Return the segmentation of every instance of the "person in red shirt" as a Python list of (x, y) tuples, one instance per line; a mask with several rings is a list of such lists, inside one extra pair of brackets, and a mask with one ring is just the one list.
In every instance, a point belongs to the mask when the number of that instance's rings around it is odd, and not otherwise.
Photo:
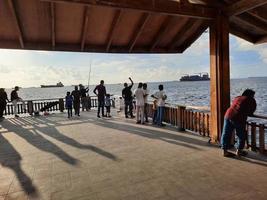
[(221, 146), (223, 150), (223, 156), (229, 157), (235, 155), (227, 151), (230, 148), (232, 135), (233, 130), (236, 130), (236, 134), (238, 138), (238, 144), (236, 154), (238, 156), (244, 156), (248, 153), (245, 151), (243, 151), (245, 143), (245, 131), (247, 118), (248, 116), (252, 116), (256, 109), (257, 104), (256, 103), (255, 98), (254, 100), (255, 91), (254, 91), (250, 89), (246, 89), (241, 96), (236, 97), (233, 101), (231, 106), (228, 109), (225, 114), (224, 119), (224, 125), (221, 138)]

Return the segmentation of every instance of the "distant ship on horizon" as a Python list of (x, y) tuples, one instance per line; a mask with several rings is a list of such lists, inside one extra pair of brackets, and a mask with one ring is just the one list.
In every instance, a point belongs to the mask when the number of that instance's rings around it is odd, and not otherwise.
[(210, 80), (209, 75), (209, 74), (205, 72), (206, 73), (201, 74), (203, 73), (199, 73), (199, 75), (189, 75), (187, 74), (181, 77), (180, 80), (181, 81), (208, 81)]
[(65, 86), (61, 83), (63, 82), (59, 82), (55, 85), (41, 85), (41, 88), (45, 88), (56, 87), (63, 87)]

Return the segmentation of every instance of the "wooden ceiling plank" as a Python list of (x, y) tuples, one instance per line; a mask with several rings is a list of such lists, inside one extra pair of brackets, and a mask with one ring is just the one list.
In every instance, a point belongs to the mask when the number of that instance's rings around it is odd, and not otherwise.
[(251, 10), (250, 9), (249, 14), (265, 22), (266, 24), (267, 22), (267, 11), (265, 11), (265, 10), (261, 8), (256, 8), (258, 9)]
[(267, 35), (264, 36), (259, 38), (255, 43), (256, 44), (260, 44), (267, 43)]
[(198, 28), (198, 30), (191, 35), (193, 36), (191, 36), (187, 39), (186, 40), (180, 49), (180, 52), (183, 52), (188, 48), (202, 35), (205, 30), (207, 30), (208, 26), (208, 24), (204, 22), (205, 23), (201, 24), (200, 28)]
[(185, 36), (184, 35), (188, 34), (190, 31), (190, 30), (194, 23), (194, 20), (193, 19), (189, 19), (186, 23), (177, 33), (173, 39), (168, 46), (170, 47), (169, 49), (170, 51), (174, 49), (175, 49), (175, 48), (177, 44), (177, 43), (181, 43), (181, 38)]
[(113, 20), (112, 23), (111, 28), (109, 32), (108, 37), (106, 49), (106, 52), (109, 52), (110, 47), (112, 43), (112, 41), (114, 37), (114, 33), (118, 25), (122, 14), (122, 10), (117, 10)]
[(250, 14), (245, 13), (243, 14), (238, 16), (232, 17), (236, 20), (237, 20), (242, 23), (252, 27), (259, 31), (262, 31), (267, 33), (267, 25), (266, 23), (254, 18), (255, 17), (248, 15)]
[(8, 0), (8, 4), (12, 15), (13, 21), (14, 22), (18, 37), (21, 48), (23, 49), (25, 45), (24, 46), (24, 41), (21, 27), (20, 23), (18, 19), (16, 8), (15, 9), (13, 0)]
[(132, 52), (133, 49), (136, 43), (144, 28), (150, 16), (150, 14), (146, 13), (145, 12), (142, 16), (136, 29), (133, 37), (129, 46), (130, 46), (129, 51), (129, 53)]
[(171, 16), (168, 16), (164, 21), (161, 26), (158, 32), (154, 38), (151, 46), (150, 49), (151, 53), (154, 50), (165, 34), (169, 29), (172, 25), (172, 19), (175, 17)]
[(56, 39), (55, 26), (55, 5), (52, 1), (50, 4), (51, 20), (51, 38), (52, 48), (54, 51), (55, 47), (56, 41), (55, 37)]
[(229, 16), (233, 16), (238, 15), (253, 9), (264, 5), (267, 4), (267, 1), (265, 0), (241, 0), (229, 6), (225, 9), (226, 14)]
[(89, 13), (89, 7), (86, 6), (85, 8), (84, 19), (82, 30), (81, 45), (81, 51), (84, 51), (85, 43), (88, 30)]
[(231, 24), (230, 25), (230, 33), (236, 36), (246, 40), (252, 43), (255, 43), (256, 42), (256, 38), (246, 33), (245, 32), (244, 30), (240, 30), (240, 28), (238, 28), (238, 27)]
[(184, 16), (194, 18), (208, 19), (211, 20), (215, 18), (217, 11), (215, 8), (211, 8), (204, 5), (187, 4), (181, 3), (179, 1), (153, 0), (140, 0), (136, 1), (130, 0), (77, 0), (40, 0), (43, 1), (53, 2), (60, 3), (72, 3), (91, 6), (95, 6), (110, 7), (118, 9), (127, 10), (137, 10), (143, 12), (162, 14), (169, 15), (180, 16)]

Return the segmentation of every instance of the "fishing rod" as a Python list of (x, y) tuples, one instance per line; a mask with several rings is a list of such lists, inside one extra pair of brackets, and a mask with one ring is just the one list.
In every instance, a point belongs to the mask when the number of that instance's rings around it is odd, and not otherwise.
[(91, 72), (91, 68), (92, 60), (90, 60), (90, 66), (88, 78), (88, 92), (89, 90), (90, 80)]

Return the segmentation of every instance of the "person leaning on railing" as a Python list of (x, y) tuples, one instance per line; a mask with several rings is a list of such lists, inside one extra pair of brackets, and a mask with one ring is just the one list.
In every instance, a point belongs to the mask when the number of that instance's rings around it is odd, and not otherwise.
[(246, 136), (245, 131), (247, 118), (248, 116), (252, 116), (256, 109), (257, 104), (256, 103), (255, 98), (254, 100), (255, 91), (254, 91), (250, 89), (246, 89), (241, 96), (236, 97), (233, 101), (231, 106), (228, 109), (225, 114), (224, 119), (224, 125), (221, 138), (221, 146), (223, 150), (223, 156), (230, 157), (235, 155), (227, 151), (230, 148), (232, 135), (233, 130), (236, 130), (236, 134), (238, 138), (238, 144), (236, 154), (238, 156), (243, 156), (247, 155), (247, 152), (242, 150), (244, 149)]
[(26, 112), (26, 108), (25, 103), (22, 98), (19, 97), (17, 91), (19, 91), (19, 87), (17, 86), (16, 85), (14, 89), (11, 93), (11, 101), (14, 107), (14, 113), (15, 117), (19, 117), (17, 109), (18, 109), (17, 107), (17, 103), (20, 102), (22, 102), (22, 107), (25, 112)]

